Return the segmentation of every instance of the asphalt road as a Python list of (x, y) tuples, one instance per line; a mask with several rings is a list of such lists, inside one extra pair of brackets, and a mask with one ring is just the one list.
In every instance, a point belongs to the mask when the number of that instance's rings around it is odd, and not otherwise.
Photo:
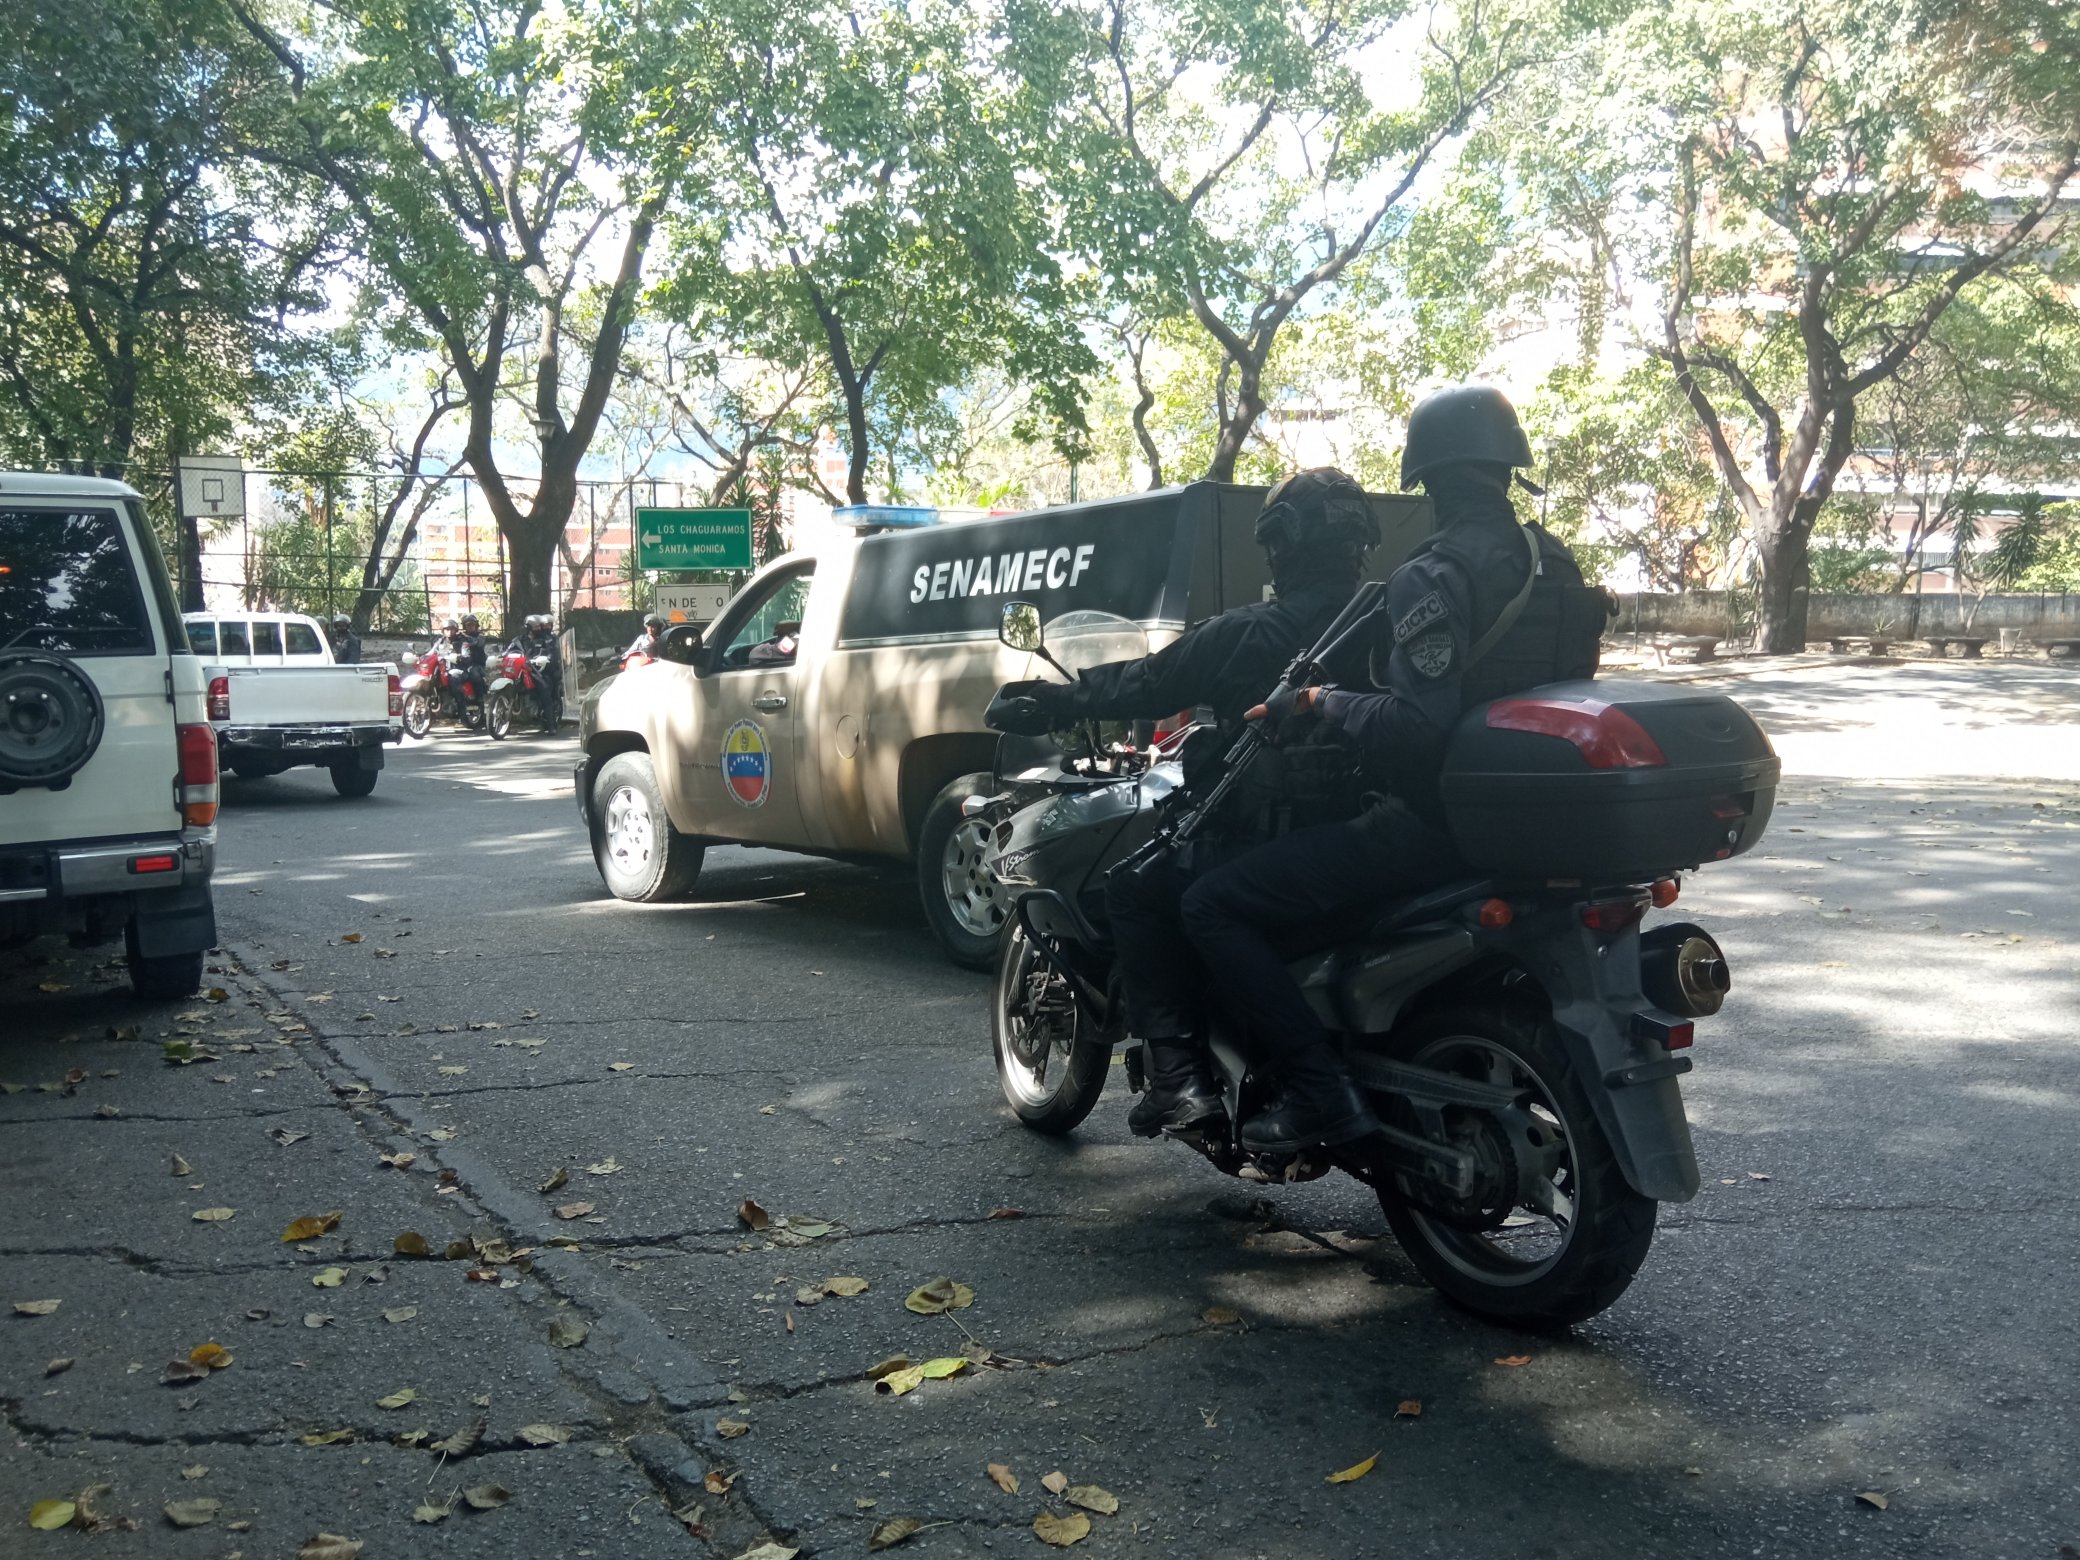
[[(1116, 1496), (1079, 1550), (1166, 1556), (2072, 1556), (2079, 1541), (2080, 1196), (2075, 1185), (2080, 679), (2039, 664), (1781, 671), (1738, 683), (1796, 769), (1761, 850), (1692, 879), (1674, 912), (1710, 924), (1734, 960), (1736, 995), (1701, 1035), (1687, 1092), (1706, 1184), (1696, 1202), (1665, 1210), (1649, 1264), (1618, 1306), (1565, 1339), (1527, 1339), (1456, 1314), (1420, 1282), (1355, 1184), (1254, 1189), (1124, 1131), (1124, 1079), (1073, 1141), (1032, 1136), (1001, 1105), (988, 1052), (984, 979), (948, 967), (928, 937), (908, 876), (760, 851), (715, 851), (692, 903), (638, 909), (603, 895), (569, 798), (567, 743), (444, 736), (398, 755), (371, 799), (341, 802), (317, 770), (225, 788), (215, 1001), (143, 1006), (116, 992), (121, 961), (48, 942), (1, 958), (0, 1237), (0, 1557), (66, 1553), (83, 1535), (30, 1531), (30, 1504), (110, 1482), (96, 1509), (142, 1524), (98, 1537), (97, 1555), (288, 1557), (321, 1530), (363, 1540), (365, 1556), (737, 1556), (767, 1540), (809, 1556), (863, 1555), (877, 1523), (917, 1518), (902, 1554), (1038, 1553), (1035, 1514), (1073, 1510), (1041, 1484), (1053, 1471)], [(968, 1344), (992, 1358), (893, 1398), (864, 1380), (876, 1360), (957, 1355)], [(973, 1305), (947, 1317), (909, 1314), (903, 1296), (942, 1274), (973, 1288)], [(235, 1358), (206, 1379), (161, 1384), (169, 1359), (214, 1341)], [(453, 1262), (397, 1257), (402, 1231), (471, 1250)], [(175, 1529), (165, 1505), (216, 1499), (208, 1526)], [(808, 1232), (747, 1229), (746, 1198)], [(291, 1220), (336, 1211), (329, 1233), (285, 1243)], [(208, 1059), (169, 1064), (161, 1045), (185, 1032)], [(1323, 1482), (1377, 1452), (1365, 1478)]]

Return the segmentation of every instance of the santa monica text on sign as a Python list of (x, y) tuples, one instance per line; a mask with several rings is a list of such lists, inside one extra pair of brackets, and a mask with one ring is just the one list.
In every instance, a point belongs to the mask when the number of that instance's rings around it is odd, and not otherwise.
[(639, 569), (676, 570), (699, 569), (750, 569), (753, 565), (751, 511), (744, 508), (637, 508), (636, 513), (636, 562)]

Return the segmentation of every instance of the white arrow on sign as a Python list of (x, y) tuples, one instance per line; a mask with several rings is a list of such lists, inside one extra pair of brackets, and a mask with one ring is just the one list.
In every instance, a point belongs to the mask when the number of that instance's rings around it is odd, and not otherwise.
[(654, 546), (662, 543), (663, 539), (660, 535), (652, 533), (644, 533), (640, 538), (645, 544)]

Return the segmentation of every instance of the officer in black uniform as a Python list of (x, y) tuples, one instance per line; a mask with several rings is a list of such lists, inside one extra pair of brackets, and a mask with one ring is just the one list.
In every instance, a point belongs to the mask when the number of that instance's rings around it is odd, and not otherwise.
[(333, 651), (335, 664), (348, 665), (359, 664), (362, 652), (361, 641), (353, 631), (350, 617), (343, 614), (333, 617), (332, 626)]
[(459, 636), (454, 644), (462, 673), (464, 697), (471, 702), (481, 702), (487, 689), (486, 669), (487, 661), (487, 645), (476, 614), (468, 613), (461, 619)]
[(1490, 386), (1463, 386), (1428, 398), (1412, 413), (1402, 467), (1404, 489), (1421, 482), (1433, 502), (1438, 529), (1390, 578), (1383, 632), (1371, 656), (1372, 688), (1301, 689), (1249, 712), (1254, 719), (1314, 714), (1356, 748), (1368, 779), (1385, 793), (1354, 820), (1293, 831), (1203, 876), (1183, 896), (1182, 922), (1224, 1005), (1242, 1019), (1280, 1073), (1283, 1095), (1242, 1129), (1246, 1146), (1271, 1153), (1355, 1140), (1379, 1129), (1271, 939), (1279, 931), (1441, 885), (1464, 871), (1445, 829), (1438, 782), (1446, 740), (1465, 707), (1548, 682), (1594, 675), (1608, 594), (1585, 586), (1570, 551), (1536, 525), (1519, 525), (1508, 495), (1514, 469), (1532, 464), (1528, 441), (1509, 402)]
[[(1275, 598), (1234, 608), (1200, 623), (1151, 656), (1082, 670), (1074, 683), (1034, 681), (1006, 685), (998, 728), (1032, 736), (1072, 725), (1081, 718), (1160, 719), (1206, 704), (1229, 736), (1299, 651), (1312, 645), (1348, 602), (1359, 582), (1365, 552), (1379, 542), (1378, 525), (1361, 487), (1342, 471), (1324, 467), (1297, 472), (1269, 491), (1253, 532), (1269, 556)], [(1195, 840), (1189, 862), (1167, 854), (1139, 873), (1113, 872), (1107, 879), (1107, 907), (1125, 992), (1128, 1026), (1146, 1045), (1149, 1086), (1129, 1114), (1130, 1129), (1142, 1137), (1205, 1123), (1226, 1111), (1211, 1074), (1201, 1026), (1207, 978), (1184, 938), (1178, 916), (1180, 897), (1195, 873), (1255, 843), (1247, 819), (1229, 822), (1226, 837)]]
[(522, 635), (511, 643), (509, 650), (524, 654), (533, 666), (538, 685), (535, 695), (538, 709), (545, 721), (560, 719), (562, 708), (562, 673), (559, 644), (553, 632), (553, 622), (548, 614), (530, 614), (524, 619)]

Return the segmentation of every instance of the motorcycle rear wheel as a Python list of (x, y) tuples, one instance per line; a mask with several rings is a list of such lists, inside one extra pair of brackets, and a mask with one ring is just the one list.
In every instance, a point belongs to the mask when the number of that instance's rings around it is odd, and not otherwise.
[[(992, 1038), (998, 1077), (1005, 1098), (1025, 1125), (1047, 1135), (1066, 1135), (1079, 1126), (1098, 1102), (1110, 1065), (1114, 1037), (1099, 1033), (1058, 976), (1046, 975), (1038, 953), (1016, 920), (1006, 930), (1000, 946), (992, 997)], [(1036, 982), (1050, 1011), (1035, 1015), (1031, 1005)]]
[[(1474, 1002), (1423, 1017), (1392, 1037), (1390, 1050), (1398, 1059), (1524, 1090), (1525, 1103), (1507, 1118), (1445, 1113), (1459, 1129), (1456, 1140), (1499, 1152), (1506, 1145), (1521, 1168), (1504, 1200), (1513, 1201), (1497, 1228), (1478, 1228), (1427, 1205), (1396, 1175), (1378, 1187), (1383, 1210), (1399, 1244), (1428, 1281), (1457, 1305), (1493, 1321), (1530, 1330), (1556, 1330), (1603, 1312), (1621, 1296), (1645, 1260), (1653, 1235), (1658, 1205), (1631, 1189), (1562, 1044), (1549, 1022), (1493, 1003)], [(1437, 1123), (1422, 1121), (1407, 1102), (1396, 1100), (1387, 1112), (1395, 1125), (1435, 1136)]]

